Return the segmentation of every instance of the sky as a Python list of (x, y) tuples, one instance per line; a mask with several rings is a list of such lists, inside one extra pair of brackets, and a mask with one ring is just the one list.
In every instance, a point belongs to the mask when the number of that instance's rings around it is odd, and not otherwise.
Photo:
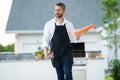
[(11, 7), (12, 1), (13, 0), (0, 0), (0, 45), (1, 43), (4, 47), (5, 46), (9, 44), (11, 44), (15, 42), (15, 35), (11, 33), (6, 33), (5, 31), (8, 19)]

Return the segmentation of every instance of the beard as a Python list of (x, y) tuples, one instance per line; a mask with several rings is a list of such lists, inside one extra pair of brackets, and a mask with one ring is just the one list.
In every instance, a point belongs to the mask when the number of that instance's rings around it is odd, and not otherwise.
[(55, 13), (56, 18), (62, 18), (63, 16), (63, 14), (56, 13), (56, 15)]

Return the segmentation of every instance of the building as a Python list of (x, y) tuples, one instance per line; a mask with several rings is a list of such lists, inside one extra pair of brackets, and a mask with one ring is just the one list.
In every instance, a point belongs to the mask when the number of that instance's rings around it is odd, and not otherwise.
[[(96, 28), (93, 29), (87, 33), (81, 36), (80, 41), (81, 42), (85, 42), (85, 50), (88, 51), (102, 51), (107, 62), (108, 55), (112, 53), (113, 52), (109, 52), (108, 48), (103, 45), (107, 43), (102, 41), (100, 38), (101, 33), (98, 30), (102, 24), (102, 22), (101, 20), (103, 15), (102, 8), (102, 0), (63, 0), (13, 0), (13, 1), (9, 17), (6, 29), (6, 33), (14, 33), (16, 37), (15, 46), (15, 52), (22, 53), (31, 52), (29, 53), (34, 52), (40, 48), (42, 43), (43, 29), (46, 22), (54, 17), (54, 7), (57, 2), (63, 2), (66, 4), (67, 8), (67, 12), (65, 16), (66, 18), (67, 19), (72, 22), (76, 30), (92, 23), (96, 25)], [(119, 41), (118, 48), (120, 48), (120, 40)], [(119, 2), (120, 4), (120, 1)], [(119, 50), (120, 52), (120, 49)]]
[[(94, 0), (88, 1), (90, 0), (84, 0), (70, 1), (72, 3), (69, 3), (69, 1), (55, 0), (51, 1), (52, 0), (23, 0), (17, 1), (19, 0), (13, 0), (13, 1), (10, 13), (9, 18), (7, 25), (6, 32), (9, 33), (14, 33), (16, 37), (15, 48), (15, 52), (33, 52), (35, 51), (41, 46), (42, 42), (42, 38), (44, 25), (46, 22), (54, 17), (54, 7), (57, 2), (63, 2), (66, 4), (67, 8), (67, 12), (65, 16), (66, 18), (72, 22), (75, 27), (75, 29), (78, 29), (83, 27), (92, 23), (96, 25), (96, 28), (100, 26), (102, 24), (101, 19), (101, 15), (102, 17), (103, 13), (101, 10), (101, 0)], [(81, 41), (86, 41), (86, 45), (87, 44), (92, 44), (95, 48), (100, 45), (98, 40), (97, 40), (99, 33), (96, 32), (95, 29), (86, 34), (84, 35), (86, 36), (81, 36)], [(91, 48), (90, 45), (88, 49)], [(92, 36), (89, 36), (90, 35)]]

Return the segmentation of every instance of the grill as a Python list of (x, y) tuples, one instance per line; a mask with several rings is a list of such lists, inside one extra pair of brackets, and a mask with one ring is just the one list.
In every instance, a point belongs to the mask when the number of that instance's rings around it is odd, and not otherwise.
[(85, 46), (84, 42), (81, 42), (77, 43), (72, 43), (73, 51), (72, 49), (73, 55), (74, 65), (75, 65), (82, 66), (80, 65), (85, 66), (86, 64), (86, 57)]

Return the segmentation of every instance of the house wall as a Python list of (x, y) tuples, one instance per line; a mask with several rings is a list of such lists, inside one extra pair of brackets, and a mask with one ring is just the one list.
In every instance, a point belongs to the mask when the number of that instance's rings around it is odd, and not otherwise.
[[(38, 50), (38, 47), (41, 47), (42, 43), (42, 40), (43, 34), (39, 34), (35, 33), (37, 34), (17, 34), (16, 36), (15, 51), (15, 52), (22, 53), (33, 53)], [(105, 54), (109, 52), (108, 51), (106, 47), (104, 46), (103, 45), (101, 40), (100, 37), (99, 33), (93, 32), (89, 32), (87, 33), (86, 33), (80, 37), (80, 41), (78, 42), (85, 42), (85, 49), (86, 53), (88, 51), (102, 51), (103, 55), (104, 58), (105, 56), (105, 62), (108, 62), (107, 61), (107, 54)], [(106, 67), (107, 65), (107, 63), (106, 63)]]
[[(101, 48), (103, 55), (104, 53), (105, 63), (105, 69), (108, 69), (109, 67), (109, 62), (113, 59), (115, 58), (115, 54), (114, 49), (115, 51), (114, 47), (112, 48), (108, 48), (107, 46), (108, 42), (105, 40), (101, 40), (102, 48), (102, 50)], [(120, 51), (120, 35), (119, 33), (117, 37), (118, 37), (117, 50), (117, 54), (119, 60), (120, 58), (120, 53), (119, 55)]]
[(108, 56), (111, 56), (107, 54), (110, 52), (109, 51), (108, 47), (105, 45), (107, 45), (107, 41), (105, 40), (101, 40), (102, 49), (101, 50), (103, 54), (104, 58), (105, 65), (105, 69), (108, 69)]
[(91, 32), (87, 33), (81, 36), (80, 38), (80, 42), (85, 42), (85, 51), (101, 51), (102, 48), (101, 41), (99, 33), (94, 32)]
[[(108, 69), (108, 56), (113, 56), (111, 55), (107, 54), (111, 52), (110, 51), (106, 45), (107, 43), (107, 41), (102, 40), (100, 34), (95, 32), (90, 32), (92, 33), (88, 33), (81, 36), (80, 41), (85, 42), (85, 51), (101, 51), (101, 52), (103, 55), (104, 61), (105, 69)], [(119, 51), (120, 51), (120, 50), (119, 49)]]
[(40, 47), (41, 47), (42, 41), (42, 34), (17, 34), (16, 37), (15, 50), (15, 52), (22, 53), (28, 53), (31, 52), (29, 53), (37, 51), (39, 46)]
[[(43, 35), (41, 34), (17, 34), (16, 37), (15, 52), (32, 52), (36, 51), (38, 47), (41, 47), (42, 41), (42, 39)], [(87, 33), (83, 35), (80, 37), (80, 41), (78, 42), (85, 42), (85, 51), (101, 51), (102, 47), (101, 46), (100, 35), (98, 33), (92, 32), (88, 32), (90, 33)]]
[[(87, 33), (86, 33), (80, 37), (80, 41), (78, 42), (85, 42), (85, 51), (101, 51), (103, 54), (105, 65), (105, 69), (109, 68), (108, 67), (108, 56), (111, 56), (107, 54), (110, 53), (107, 47), (105, 46), (106, 42), (106, 41), (101, 40), (100, 35), (99, 33), (93, 32), (89, 32)], [(42, 40), (43, 34), (17, 34), (16, 36), (15, 51), (16, 52), (21, 53), (34, 52), (38, 50), (38, 47), (40, 47), (42, 43)], [(120, 51), (120, 42), (119, 44), (119, 53)]]

